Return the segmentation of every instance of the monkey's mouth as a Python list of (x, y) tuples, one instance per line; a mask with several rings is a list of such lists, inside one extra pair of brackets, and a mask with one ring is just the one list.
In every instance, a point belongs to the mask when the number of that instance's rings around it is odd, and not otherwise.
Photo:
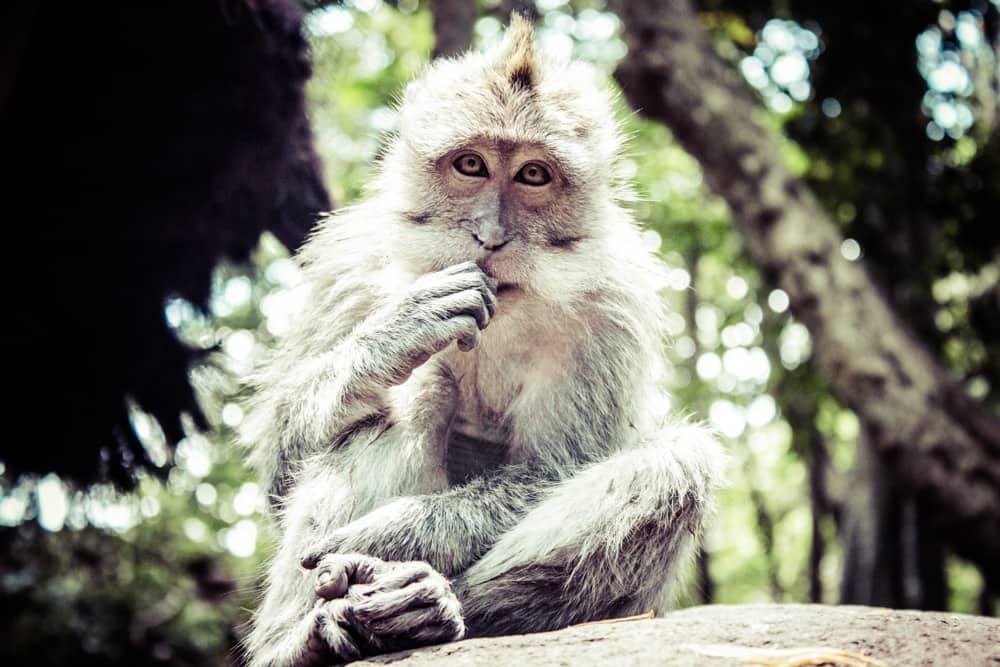
[(479, 266), (489, 278), (493, 281), (496, 286), (496, 293), (498, 296), (511, 293), (519, 289), (519, 284), (504, 281), (497, 276), (495, 269), (491, 266), (489, 262), (478, 262)]

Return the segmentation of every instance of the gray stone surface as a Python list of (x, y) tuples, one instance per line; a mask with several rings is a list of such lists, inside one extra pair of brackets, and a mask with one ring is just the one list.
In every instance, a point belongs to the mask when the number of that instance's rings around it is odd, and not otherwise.
[[(355, 665), (397, 664), (401, 666), (439, 665), (445, 667), (476, 665), (527, 667), (537, 665), (667, 665), (679, 667), (769, 665), (803, 666), (825, 664), (868, 666), (1000, 667), (1000, 619), (947, 613), (907, 611), (853, 606), (794, 605), (712, 605), (676, 611), (656, 619), (576, 626), (550, 633), (477, 639), (377, 657)], [(834, 650), (871, 658), (881, 662), (836, 660)], [(798, 662), (780, 651), (787, 649), (811, 649), (798, 652)], [(822, 663), (823, 655), (832, 659)]]

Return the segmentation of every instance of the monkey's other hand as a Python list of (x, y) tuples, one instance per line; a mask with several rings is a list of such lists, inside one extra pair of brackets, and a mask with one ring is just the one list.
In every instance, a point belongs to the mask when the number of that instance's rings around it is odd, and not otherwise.
[(419, 277), (401, 298), (396, 302), (361, 335), (376, 349), (386, 352), (382, 373), (390, 384), (400, 384), (418, 367), (453, 341), (457, 341), (460, 349), (467, 352), (478, 344), (479, 331), (487, 327), (496, 310), (496, 284), (473, 262), (465, 262)]
[(356, 554), (332, 554), (321, 558), (316, 568), (317, 595), (329, 604), (346, 602), (345, 614), (358, 646), (365, 655), (392, 651), (461, 639), (465, 631), (460, 605), (447, 580), (427, 563), (418, 561), (386, 561)]

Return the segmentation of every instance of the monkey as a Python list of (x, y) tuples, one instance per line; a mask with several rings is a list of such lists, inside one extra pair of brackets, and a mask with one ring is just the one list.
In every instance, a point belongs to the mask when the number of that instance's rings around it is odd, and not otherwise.
[(515, 15), (500, 45), (434, 62), (402, 92), (398, 122), (363, 201), (323, 218), (297, 256), (309, 294), (290, 331), (251, 380), (254, 390), (241, 437), (253, 447), (249, 459), (268, 488), (279, 543), (265, 575), (264, 594), (245, 641), (251, 667), (344, 663), (373, 654), (476, 636), (532, 632), (668, 607), (722, 482), (725, 455), (710, 429), (672, 414), (664, 393), (664, 265), (646, 246), (627, 206), (630, 191), (622, 165), (623, 135), (613, 110), (614, 97), (583, 63), (557, 58), (536, 47), (531, 23)]

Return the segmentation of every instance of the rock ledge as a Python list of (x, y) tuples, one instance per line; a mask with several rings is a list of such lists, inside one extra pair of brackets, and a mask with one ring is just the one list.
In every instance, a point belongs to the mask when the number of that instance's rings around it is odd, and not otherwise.
[(658, 619), (580, 625), (549, 633), (476, 639), (376, 657), (355, 665), (398, 664), (407, 667), (425, 665), (449, 667), (480, 665), (530, 667), (536, 665), (668, 665), (672, 667), (730, 667), (833, 664), (854, 667), (910, 667), (1000, 667), (1000, 619), (959, 614), (900, 610), (855, 606), (795, 605), (710, 605), (671, 612)]

